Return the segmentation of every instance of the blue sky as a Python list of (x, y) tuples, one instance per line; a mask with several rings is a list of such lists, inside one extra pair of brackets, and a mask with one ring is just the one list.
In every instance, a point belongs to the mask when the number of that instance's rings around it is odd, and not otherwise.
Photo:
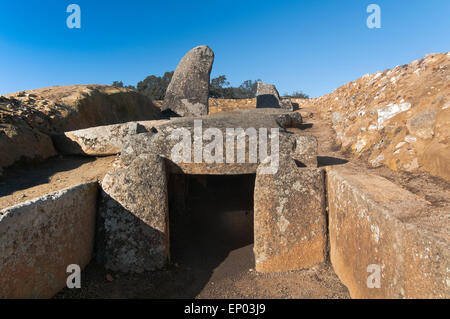
[[(446, 52), (450, 50), (450, 0), (408, 1), (404, 0), (338, 1), (325, 0), (315, 1), (288, 0), (269, 1), (239, 0), (217, 1), (213, 0), (187, 1), (92, 0), (46, 1), (0, 0), (0, 94), (55, 85), (84, 84), (111, 84), (115, 79), (134, 85), (148, 75), (174, 70), (182, 56), (190, 49), (198, 45), (208, 44), (215, 52), (216, 57), (212, 73), (213, 78), (224, 73), (233, 85), (238, 85), (245, 80), (259, 78), (268, 83), (276, 84), (281, 94), (301, 90), (312, 96), (319, 96), (330, 92), (336, 88), (363, 75), (410, 62), (432, 52)], [(382, 29), (367, 29), (367, 6), (373, 2), (381, 7)], [(66, 8), (73, 2), (81, 7), (81, 29), (68, 29)]]

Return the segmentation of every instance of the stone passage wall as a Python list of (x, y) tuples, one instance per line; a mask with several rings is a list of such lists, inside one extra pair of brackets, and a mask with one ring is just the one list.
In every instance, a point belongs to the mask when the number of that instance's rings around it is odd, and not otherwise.
[[(448, 227), (449, 212), (431, 212), (426, 202), (407, 191), (402, 189), (383, 178), (362, 173), (352, 166), (341, 166), (329, 167), (327, 171), (329, 215), (330, 257), (336, 273), (349, 290), (352, 298), (450, 298), (449, 276), (450, 252), (448, 245), (450, 231)], [(368, 265), (376, 265), (380, 267), (381, 280), (379, 288), (369, 288), (366, 281), (373, 271), (367, 272)]]
[(165, 160), (157, 154), (141, 154), (134, 159), (129, 167), (109, 172), (105, 177), (102, 183), (102, 197), (99, 209), (99, 221), (98, 225), (99, 239), (96, 254), (99, 261), (105, 264), (106, 268), (116, 271), (131, 272), (138, 272), (149, 271), (161, 268), (166, 264), (169, 255), (168, 236), (168, 211), (167, 178)]
[[(232, 163), (182, 162), (176, 163), (172, 161), (171, 152), (180, 141), (171, 137), (171, 133), (178, 128), (183, 128), (188, 133), (189, 147), (192, 155), (195, 139), (195, 118), (181, 118), (158, 126), (156, 132), (148, 132), (131, 136), (123, 145), (121, 156), (121, 167), (109, 172), (102, 182), (102, 199), (99, 210), (100, 218), (98, 225), (100, 237), (97, 253), (99, 260), (105, 264), (107, 268), (115, 271), (132, 272), (160, 269), (165, 265), (169, 257), (168, 197), (167, 174), (228, 175), (255, 174), (258, 168), (258, 175), (268, 174), (269, 163), (263, 163), (267, 158), (259, 158), (253, 163), (239, 163), (235, 158)], [(324, 176), (321, 170), (304, 168), (317, 166), (317, 140), (313, 137), (303, 137), (286, 132), (283, 128), (297, 126), (302, 121), (301, 114), (268, 108), (250, 112), (245, 110), (226, 115), (217, 114), (202, 118), (202, 128), (217, 128), (224, 137), (227, 133), (227, 128), (239, 128), (246, 129), (250, 125), (256, 128), (275, 128), (279, 131), (279, 144), (280, 168), (276, 176), (258, 177), (261, 183), (255, 188), (260, 197), (255, 197), (255, 209), (260, 209), (260, 227), (255, 228), (256, 237), (264, 240), (258, 244), (264, 245), (257, 253), (261, 261), (264, 255), (270, 260), (271, 264), (261, 271), (281, 271), (306, 267), (325, 261), (326, 230)], [(250, 140), (243, 139), (243, 143), (235, 143), (232, 150), (234, 159), (241, 150), (249, 159)], [(274, 233), (274, 237), (262, 238), (280, 224), (284, 234)], [(291, 258), (284, 263), (275, 260), (283, 260), (287, 253)], [(285, 237), (280, 245), (278, 236)], [(296, 161), (302, 164), (303, 168), (298, 168)], [(278, 211), (277, 202), (281, 207), (281, 212)]]
[(50, 298), (63, 288), (66, 284), (67, 275), (66, 270), (69, 264), (78, 264), (82, 269), (88, 264), (92, 256), (94, 239), (96, 204), (98, 188), (97, 183), (89, 183), (62, 190), (0, 211), (0, 298)]
[(327, 238), (325, 200), (325, 179), (323, 170), (315, 168), (298, 168), (293, 159), (287, 159), (281, 162), (277, 175), (262, 175), (257, 173), (255, 188), (255, 207), (254, 211), (255, 217), (255, 241), (254, 246), (256, 270), (263, 273), (272, 272), (280, 272), (312, 267), (326, 261)]

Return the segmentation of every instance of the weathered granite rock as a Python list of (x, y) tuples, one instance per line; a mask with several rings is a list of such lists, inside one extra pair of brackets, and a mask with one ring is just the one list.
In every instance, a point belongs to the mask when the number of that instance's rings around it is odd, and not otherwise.
[[(7, 101), (0, 101), (0, 123), (16, 124), (25, 121), (29, 126), (49, 135), (59, 133), (104, 125), (116, 124), (133, 121), (157, 120), (160, 109), (154, 105), (148, 97), (131, 89), (100, 85), (72, 85), (70, 86), (59, 86), (26, 91), (7, 95)], [(9, 112), (4, 112), (4, 104)]]
[(279, 94), (275, 86), (270, 84), (266, 84), (262, 82), (258, 82), (257, 85), (257, 94), (256, 92), (257, 102), (256, 107), (259, 108), (279, 108), (280, 106), (280, 99)]
[(5, 97), (0, 97), (0, 148), (3, 154), (0, 158), (0, 167), (6, 167), (23, 160), (37, 162), (57, 154), (53, 146), (50, 136), (54, 134), (60, 134), (64, 132), (102, 125), (121, 123), (129, 121), (152, 120), (158, 118), (160, 111), (149, 98), (133, 90), (129, 89), (98, 85), (73, 85), (46, 88), (9, 94)]
[(318, 165), (317, 157), (318, 151), (318, 142), (316, 136), (302, 135), (295, 134), (293, 137), (295, 140), (295, 148), (291, 155), (293, 159), (297, 161), (297, 165), (308, 167), (317, 167)]
[(290, 99), (281, 99), (279, 94), (275, 86), (276, 85), (266, 84), (262, 82), (257, 82), (257, 91), (256, 95), (257, 99), (256, 108), (280, 108), (288, 110), (293, 111), (294, 109), (293, 105)]
[(407, 127), (410, 133), (422, 139), (431, 139), (434, 135), (434, 127), (437, 111), (435, 110), (429, 110), (423, 112), (408, 120)]
[(207, 46), (199, 46), (188, 52), (182, 59), (177, 67), (170, 83), (167, 89), (162, 108), (162, 110), (170, 110), (181, 116), (200, 116), (208, 114), (209, 110), (208, 106), (210, 75), (214, 59), (214, 52)]
[(99, 243), (96, 249), (97, 259), (105, 264), (106, 268), (114, 271), (131, 272), (139, 272), (162, 268), (166, 263), (169, 256), (168, 245), (168, 212), (167, 179), (164, 160), (159, 155), (141, 154), (126, 168), (109, 172), (104, 178), (102, 184), (102, 198), (99, 209), (99, 220), (98, 225)]
[[(169, 256), (168, 245), (168, 204), (167, 175), (172, 174), (226, 175), (255, 174), (258, 167), (258, 174), (276, 174), (277, 181), (282, 180), (277, 173), (281, 161), (288, 161), (292, 165), (283, 169), (284, 174), (291, 174), (290, 170), (296, 172), (298, 168), (290, 156), (295, 150), (296, 144), (310, 141), (297, 141), (294, 134), (286, 132), (276, 120), (287, 111), (265, 109), (261, 110), (235, 112), (225, 115), (220, 114), (198, 118), (180, 118), (169, 121), (158, 126), (155, 131), (133, 135), (125, 142), (121, 152), (121, 168), (106, 175), (102, 184), (104, 190), (102, 203), (100, 207), (99, 236), (103, 245), (99, 245), (97, 256), (109, 269), (132, 272), (162, 268)], [(308, 248), (315, 248), (308, 255), (308, 261), (300, 264), (302, 265), (319, 260), (316, 250), (319, 245), (319, 238), (314, 235)], [(310, 209), (313, 215), (317, 213), (318, 206), (323, 206), (321, 199), (312, 204), (307, 199), (301, 209)], [(322, 176), (323, 185), (323, 173), (295, 173), (295, 178), (313, 179)], [(310, 150), (316, 155), (317, 151), (306, 145), (301, 155), (305, 155)], [(214, 139), (218, 142), (213, 152), (208, 148)], [(317, 195), (309, 187), (306, 196), (313, 197)], [(293, 183), (287, 182), (281, 187), (291, 187)], [(311, 222), (307, 213), (304, 225)], [(296, 248), (297, 254), (305, 254), (300, 248)], [(227, 137), (233, 144), (227, 148)], [(324, 193), (322, 184), (322, 198)], [(179, 146), (186, 145), (185, 149)], [(294, 115), (294, 120), (299, 118)], [(266, 137), (266, 141), (260, 139)], [(264, 232), (264, 228), (259, 229)]]
[(161, 124), (168, 121), (163, 120), (157, 120), (153, 121), (131, 122), (121, 124), (95, 127), (74, 131), (52, 136), (54, 144), (60, 153), (67, 155), (81, 155), (99, 156), (114, 155), (120, 153), (124, 143), (131, 135), (147, 132), (153, 130)]
[(297, 112), (288, 112), (290, 113), (285, 113), (277, 117), (277, 122), (281, 127), (286, 128), (300, 128), (302, 124), (303, 120), (301, 114)]
[[(330, 258), (336, 273), (349, 290), (352, 298), (450, 298), (450, 281), (449, 277), (450, 251), (448, 244), (450, 231), (448, 222), (450, 215), (448, 211), (431, 212), (425, 201), (381, 177), (363, 172), (353, 165), (348, 164), (340, 166), (331, 166), (327, 168), (327, 180), (329, 215)], [(379, 286), (373, 276), (379, 273)]]
[(50, 298), (66, 286), (66, 279), (71, 274), (67, 272), (67, 267), (72, 264), (77, 264), (83, 269), (91, 260), (94, 243), (95, 219), (98, 188), (96, 183), (88, 183), (61, 190), (39, 198), (28, 201), (0, 211), (0, 298)]
[(311, 267), (326, 261), (327, 240), (325, 202), (325, 187), (324, 170), (312, 168), (298, 168), (293, 160), (286, 158), (280, 162), (280, 167), (277, 173), (273, 175), (264, 175), (257, 173), (254, 196), (254, 218), (255, 236), (254, 249), (256, 265), (256, 270), (263, 273), (288, 271)]
[[(287, 133), (280, 125), (277, 120), (281, 113), (285, 115), (285, 111), (273, 110), (256, 110), (233, 112), (226, 115), (216, 114), (200, 118), (184, 118), (170, 121), (157, 127), (158, 133), (144, 133), (133, 136), (125, 143), (121, 155), (121, 160), (125, 165), (129, 165), (133, 159), (140, 154), (147, 153), (157, 154), (169, 160), (169, 170), (174, 172), (190, 174), (210, 174), (217, 175), (250, 174), (255, 173), (262, 159), (261, 155), (256, 148), (265, 136), (268, 156), (271, 154), (272, 146), (276, 144), (273, 128), (278, 131), (278, 155), (289, 154), (294, 150), (293, 134)], [(179, 162), (172, 160), (172, 150), (180, 143), (181, 137), (170, 137), (179, 129), (184, 129), (187, 137), (186, 141), (190, 144), (190, 162), (185, 161)], [(211, 162), (205, 160), (206, 149), (211, 142), (205, 135), (209, 129), (213, 129), (215, 133), (215, 140), (221, 142), (218, 148), (222, 150), (220, 155)], [(195, 123), (200, 123), (201, 134), (197, 140), (202, 158), (197, 162), (195, 155), (196, 150), (195, 145)], [(227, 137), (232, 144), (230, 157), (227, 157)], [(250, 155), (251, 150), (255, 156), (252, 161)], [(238, 158), (245, 158), (243, 163)], [(252, 140), (249, 135), (257, 138)], [(274, 139), (274, 144), (272, 144), (272, 135)], [(254, 140), (257, 143), (249, 143)], [(237, 156), (242, 153), (242, 157)]]
[(49, 136), (31, 128), (27, 125), (0, 124), (0, 148), (1, 152), (0, 161), (0, 167), (7, 167), (19, 161), (29, 161), (27, 162), (43, 160), (53, 156), (57, 155), (50, 137)]
[(281, 98), (280, 101), (280, 108), (285, 109), (290, 111), (294, 111), (294, 106), (290, 98)]

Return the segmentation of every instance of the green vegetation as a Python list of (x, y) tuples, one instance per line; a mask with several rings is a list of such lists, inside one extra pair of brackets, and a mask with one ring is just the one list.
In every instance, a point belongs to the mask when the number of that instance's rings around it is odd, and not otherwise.
[(304, 99), (308, 99), (310, 98), (309, 95), (306, 94), (300, 91), (296, 91), (291, 94), (284, 94), (283, 97), (288, 98), (295, 98)]
[[(222, 75), (215, 78), (211, 79), (209, 94), (211, 98), (236, 99), (248, 99), (256, 97), (257, 82), (262, 80), (247, 80), (237, 87), (230, 86), (225, 75)], [(172, 78), (174, 71), (166, 72), (162, 77), (153, 75), (148, 76), (137, 84), (137, 89), (133, 86), (124, 86), (123, 81), (114, 81), (111, 85), (118, 87), (125, 87), (130, 89), (134, 89), (153, 100), (163, 100), (165, 95), (166, 90)], [(295, 92), (291, 94), (285, 94), (284, 97), (299, 98), (309, 99), (309, 96), (300, 91), (301, 92)]]

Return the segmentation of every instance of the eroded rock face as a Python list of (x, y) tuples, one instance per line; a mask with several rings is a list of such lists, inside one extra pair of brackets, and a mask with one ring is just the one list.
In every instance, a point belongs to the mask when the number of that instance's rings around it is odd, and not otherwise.
[(0, 149), (2, 154), (0, 157), (0, 167), (7, 167), (17, 162), (21, 161), (25, 162), (40, 161), (56, 155), (57, 153), (54, 148), (51, 138), (37, 130), (31, 128), (27, 125), (0, 124)]
[(55, 146), (59, 152), (65, 155), (78, 155), (103, 156), (119, 154), (125, 141), (134, 135), (155, 130), (158, 126), (168, 121), (162, 120), (157, 120), (153, 121), (129, 122), (128, 123), (94, 127), (75, 131), (67, 132), (57, 135), (51, 136)]
[(326, 224), (324, 170), (309, 168), (298, 168), (292, 159), (286, 158), (281, 161), (280, 168), (275, 175), (262, 175), (257, 173), (255, 188), (255, 205), (254, 209), (255, 218), (254, 222), (255, 236), (254, 251), (257, 271), (265, 273), (272, 272), (280, 272), (312, 267), (326, 260), (327, 233)]
[(318, 142), (316, 136), (298, 135), (294, 135), (295, 142), (295, 146), (294, 150), (291, 155), (293, 159), (297, 161), (297, 166), (312, 167), (317, 167), (318, 165), (317, 159), (318, 149)]
[(67, 267), (72, 264), (79, 265), (82, 270), (91, 260), (94, 245), (95, 219), (98, 188), (97, 183), (87, 183), (61, 190), (5, 209), (0, 211), (0, 298), (51, 298), (66, 286), (68, 276)]
[(169, 255), (168, 246), (168, 211), (167, 178), (164, 159), (156, 155), (141, 154), (127, 168), (111, 171), (104, 178), (102, 184), (102, 198), (99, 211), (100, 218), (98, 223), (99, 243), (96, 254), (98, 260), (104, 263), (105, 267), (114, 271), (131, 272), (139, 272), (162, 268), (166, 263)]
[(448, 275), (448, 267), (450, 263), (450, 251), (448, 246), (450, 230), (448, 226), (449, 212), (444, 209), (433, 211), (424, 200), (381, 177), (364, 173), (353, 165), (347, 164), (343, 166), (331, 166), (327, 168), (327, 181), (329, 212), (330, 257), (336, 273), (349, 290), (352, 298), (450, 298), (450, 289)]
[[(273, 128), (279, 132), (279, 155), (293, 153), (295, 146), (295, 134), (287, 133), (282, 125), (288, 126), (301, 120), (301, 116), (296, 113), (273, 109), (265, 109), (263, 110), (242, 110), (225, 114), (215, 114), (210, 116), (198, 118), (185, 118), (172, 120), (157, 127), (158, 133), (145, 133), (132, 136), (124, 145), (121, 155), (122, 162), (127, 165), (139, 154), (152, 152), (171, 161), (173, 148), (180, 142), (179, 138), (174, 139), (170, 137), (176, 130), (181, 128), (186, 129), (192, 149), (190, 153), (190, 163), (182, 162), (175, 165), (170, 165), (169, 169), (189, 174), (212, 174), (216, 175), (239, 174), (248, 174), (255, 173), (258, 165), (262, 162), (258, 152), (254, 152), (257, 156), (256, 161), (249, 161), (250, 141), (248, 134), (253, 132), (257, 134), (258, 144), (264, 134), (267, 138), (267, 155), (271, 155), (271, 133)], [(195, 150), (195, 121), (201, 121), (201, 128), (203, 132), (209, 129), (214, 129), (217, 134), (217, 139), (223, 141), (222, 154), (222, 162), (215, 161), (211, 164), (203, 160), (197, 163), (194, 156)], [(234, 142), (233, 161), (227, 161), (226, 154), (226, 140), (228, 136)], [(205, 149), (211, 141), (204, 137), (202, 147), (202, 154), (205, 155)], [(242, 150), (246, 159), (244, 163), (240, 163), (237, 157)], [(238, 142), (238, 136), (245, 136), (244, 142)], [(235, 131), (231, 133), (226, 132), (230, 129)], [(317, 156), (316, 151), (312, 156)]]
[(294, 110), (293, 105), (290, 99), (281, 99), (279, 94), (275, 86), (276, 85), (266, 84), (262, 82), (257, 82), (257, 91), (256, 96), (257, 99), (256, 104), (256, 108), (280, 108), (292, 111)]
[(208, 103), (210, 76), (214, 59), (214, 52), (207, 46), (199, 46), (188, 52), (182, 59), (177, 67), (170, 83), (167, 89), (162, 108), (162, 110), (170, 110), (181, 116), (198, 116), (207, 115), (209, 111)]
[(424, 140), (433, 138), (434, 134), (434, 127), (437, 111), (435, 110), (429, 110), (423, 112), (408, 120), (407, 126), (410, 133)]
[(394, 170), (411, 171), (421, 170), (450, 181), (450, 148), (448, 143), (450, 135), (450, 88), (448, 84), (450, 76), (450, 52), (441, 54), (430, 54), (423, 58), (393, 69), (366, 75), (340, 87), (333, 92), (322, 97), (299, 101), (300, 106), (312, 109), (321, 117), (330, 121), (336, 133), (337, 144), (341, 146), (341, 150), (368, 161), (369, 166), (376, 167), (384, 165)]
[(157, 118), (160, 111), (149, 98), (133, 90), (103, 85), (73, 85), (69, 86), (59, 86), (39, 89), (9, 94), (0, 100), (0, 107), (1, 123), (17, 124), (24, 121), (31, 127), (49, 135), (58, 133), (98, 126), (135, 121), (153, 120)]
[(75, 85), (71, 86), (62, 86), (38, 89), (10, 94), (0, 97), (0, 149), (7, 154), (0, 159), (0, 167), (7, 167), (21, 160), (34, 161), (47, 158), (56, 154), (50, 139), (51, 135), (95, 126), (134, 121), (152, 120), (157, 118), (160, 111), (147, 97), (129, 89), (98, 85)]
[(286, 128), (300, 128), (303, 122), (303, 119), (301, 114), (297, 112), (291, 112), (280, 115), (277, 119), (277, 122), (281, 127)]

